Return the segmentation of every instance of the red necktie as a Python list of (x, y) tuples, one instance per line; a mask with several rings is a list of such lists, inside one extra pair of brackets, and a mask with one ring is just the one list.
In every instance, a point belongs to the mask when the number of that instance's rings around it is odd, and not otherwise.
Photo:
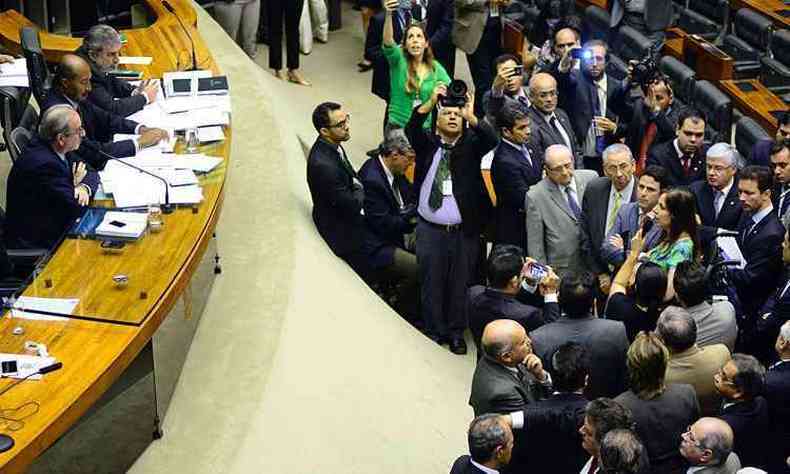
[(687, 178), (689, 175), (691, 160), (691, 158), (683, 155), (682, 160), (682, 164), (684, 169), (684, 173)]
[(597, 457), (593, 457), (590, 467), (590, 468), (587, 473), (588, 474), (595, 474), (596, 471), (598, 467), (598, 459)]
[(656, 136), (657, 132), (657, 126), (655, 122), (648, 123), (648, 125), (639, 147), (639, 159), (636, 168), (636, 173), (639, 177), (645, 169), (648, 151)]

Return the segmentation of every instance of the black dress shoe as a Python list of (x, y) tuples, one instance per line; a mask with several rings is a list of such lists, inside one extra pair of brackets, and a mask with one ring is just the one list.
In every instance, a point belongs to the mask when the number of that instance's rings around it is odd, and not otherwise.
[(449, 348), (451, 352), (455, 354), (462, 355), (467, 353), (467, 346), (464, 339), (461, 337), (457, 337), (451, 339), (449, 343)]

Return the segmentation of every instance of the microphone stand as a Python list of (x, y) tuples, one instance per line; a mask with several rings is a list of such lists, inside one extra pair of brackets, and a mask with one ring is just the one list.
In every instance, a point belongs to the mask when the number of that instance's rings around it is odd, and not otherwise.
[(175, 16), (177, 20), (181, 27), (190, 39), (191, 46), (192, 60), (192, 67), (185, 70), (187, 71), (195, 71), (199, 69), (197, 60), (196, 51), (194, 40), (191, 35), (189, 31), (186, 27), (182, 21), (180, 17), (170, 3), (166, 0), (162, 0), (161, 2), (164, 8), (170, 13)]
[[(29, 374), (22, 378), (18, 379), (0, 392), (0, 396), (1, 396), (32, 376), (41, 374), (41, 375), (58, 370), (63, 366), (62, 362), (57, 362), (47, 366), (43, 367), (36, 371)], [(13, 438), (6, 434), (0, 434), (0, 452), (4, 452), (12, 448), (15, 444)]]

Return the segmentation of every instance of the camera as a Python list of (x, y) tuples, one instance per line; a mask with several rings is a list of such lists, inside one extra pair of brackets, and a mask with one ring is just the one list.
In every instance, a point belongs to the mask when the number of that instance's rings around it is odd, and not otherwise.
[(575, 48), (573, 49), (572, 49), (570, 54), (571, 54), (572, 59), (578, 60), (583, 59), (588, 60), (592, 57), (592, 52), (588, 50), (586, 50), (582, 48)]
[(638, 84), (641, 88), (646, 89), (651, 84), (664, 78), (663, 74), (660, 71), (657, 63), (653, 54), (649, 53), (647, 55), (638, 61), (632, 63), (632, 70), (631, 75), (633, 83)]
[(439, 98), (440, 105), (443, 107), (457, 107), (462, 108), (466, 105), (467, 99), (468, 87), (464, 81), (456, 79), (452, 81), (447, 87), (447, 92)]

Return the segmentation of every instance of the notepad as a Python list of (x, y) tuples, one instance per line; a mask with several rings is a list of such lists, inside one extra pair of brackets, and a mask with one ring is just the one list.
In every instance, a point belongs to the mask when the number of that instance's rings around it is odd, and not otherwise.
[(147, 227), (148, 215), (145, 213), (132, 213), (128, 212), (108, 211), (105, 215), (101, 223), (96, 229), (96, 234), (100, 236), (133, 239), (137, 239), (143, 234)]
[(199, 127), (197, 130), (198, 140), (202, 143), (217, 141), (221, 141), (225, 139), (225, 135), (221, 126), (211, 126), (207, 127)]

